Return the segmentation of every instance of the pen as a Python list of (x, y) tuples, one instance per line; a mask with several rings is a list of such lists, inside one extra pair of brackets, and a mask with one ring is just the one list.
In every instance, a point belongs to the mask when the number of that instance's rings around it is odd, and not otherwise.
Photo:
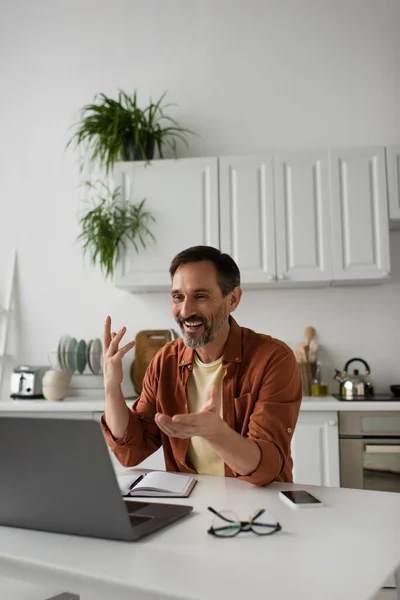
[(141, 475), (130, 485), (129, 490), (131, 491), (144, 477), (144, 475)]

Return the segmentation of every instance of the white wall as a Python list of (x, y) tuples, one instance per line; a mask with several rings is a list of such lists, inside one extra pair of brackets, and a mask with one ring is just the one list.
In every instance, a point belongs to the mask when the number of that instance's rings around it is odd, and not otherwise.
[[(180, 105), (172, 113), (200, 134), (181, 155), (256, 154), (271, 146), (289, 146), (391, 144), (400, 142), (400, 38), (398, 34), (400, 3), (396, 0), (288, 0), (282, 3), (272, 0), (58, 0), (2, 0), (0, 8), (0, 304), (6, 296), (6, 280), (13, 248), (18, 250), (18, 302), (9, 347), (13, 357), (6, 372), (17, 362), (47, 363), (47, 352), (56, 348), (59, 337), (65, 333), (88, 339), (101, 334), (104, 317), (110, 312), (117, 327), (125, 323), (132, 338), (139, 329), (173, 326), (167, 294), (130, 296), (105, 282), (100, 272), (83, 262), (79, 245), (75, 243), (80, 194), (77, 155), (63, 150), (78, 109), (100, 92), (113, 95), (118, 87), (128, 91), (137, 88), (142, 102), (169, 89), (168, 99)], [(359, 354), (369, 360), (377, 388), (400, 381), (400, 283), (378, 287), (246, 293), (237, 315), (241, 323), (282, 338), (293, 346), (301, 337), (305, 324), (317, 327), (328, 367), (341, 367), (348, 357)], [(391, 236), (395, 268), (400, 282), (400, 238), (398, 233)], [(8, 391), (8, 378), (3, 384), (3, 398)]]

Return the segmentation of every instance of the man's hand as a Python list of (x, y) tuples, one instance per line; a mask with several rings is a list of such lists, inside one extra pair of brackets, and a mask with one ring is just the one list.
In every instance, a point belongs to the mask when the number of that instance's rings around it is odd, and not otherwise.
[(109, 315), (106, 319), (104, 329), (103, 358), (104, 382), (105, 390), (114, 390), (119, 389), (123, 379), (122, 358), (125, 354), (135, 346), (135, 341), (132, 341), (119, 349), (119, 345), (126, 331), (126, 327), (122, 327), (117, 333), (111, 333), (111, 318)]
[(225, 424), (223, 420), (220, 416), (220, 406), (221, 400), (217, 398), (217, 389), (213, 386), (210, 391), (209, 400), (200, 412), (192, 414), (175, 415), (172, 418), (157, 412), (155, 416), (155, 421), (159, 428), (169, 437), (185, 439), (197, 436), (210, 440), (218, 436), (223, 429)]

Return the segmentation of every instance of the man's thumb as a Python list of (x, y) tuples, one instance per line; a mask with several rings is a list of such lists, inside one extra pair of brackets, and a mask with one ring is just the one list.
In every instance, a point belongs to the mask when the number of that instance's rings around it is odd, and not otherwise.
[(210, 387), (209, 395), (209, 399), (208, 401), (203, 408), (203, 410), (214, 411), (216, 410), (217, 398), (217, 391), (215, 385), (214, 385)]

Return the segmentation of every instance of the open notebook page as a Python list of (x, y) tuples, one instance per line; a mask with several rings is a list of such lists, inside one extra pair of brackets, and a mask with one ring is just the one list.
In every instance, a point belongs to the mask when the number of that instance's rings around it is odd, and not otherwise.
[[(171, 473), (160, 471), (155, 471), (146, 474), (139, 482), (140, 476), (125, 475), (117, 477), (120, 488), (123, 493), (128, 494), (130, 490), (139, 492), (140, 491), (150, 491), (180, 495), (185, 493), (187, 489), (193, 480), (191, 475)], [(137, 481), (136, 485), (132, 485)]]

